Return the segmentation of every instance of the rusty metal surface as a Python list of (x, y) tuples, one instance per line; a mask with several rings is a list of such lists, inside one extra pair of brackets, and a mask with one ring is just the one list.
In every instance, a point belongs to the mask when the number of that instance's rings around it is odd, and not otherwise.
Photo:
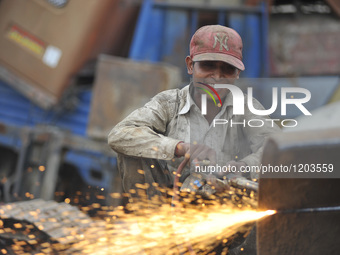
[(338, 243), (338, 239), (340, 234), (340, 212), (325, 212), (321, 213), (308, 213), (286, 214), (277, 214), (264, 219), (257, 223), (257, 229), (258, 255), (279, 255), (283, 254), (296, 255), (309, 254), (307, 255), (334, 254), (340, 254), (340, 247)]
[[(337, 238), (340, 234), (340, 213), (338, 209), (340, 204), (340, 178), (310, 178), (261, 178), (259, 188), (259, 210), (278, 210), (278, 213), (257, 223), (258, 255), (288, 254), (292, 255), (297, 254), (340, 254), (340, 248), (337, 242)], [(335, 172), (340, 170), (338, 153), (340, 149), (340, 129), (287, 133), (270, 139), (265, 148), (262, 163), (276, 165), (284, 164), (313, 163), (317, 161), (335, 164)], [(331, 207), (336, 210), (315, 210), (315, 208), (324, 208)], [(315, 145), (318, 149), (315, 154)]]
[(106, 140), (108, 134), (115, 125), (134, 110), (142, 106), (158, 93), (167, 89), (178, 87), (180, 84), (180, 73), (179, 68), (160, 63), (153, 64), (144, 62), (135, 62), (131, 60), (105, 55), (100, 55), (97, 66), (96, 77), (87, 132), (90, 137)]
[(334, 74), (338, 75), (340, 68), (340, 51), (338, 44), (340, 37), (340, 21), (330, 16), (314, 14), (316, 15), (303, 15), (288, 19), (287, 16), (272, 16), (270, 21), (269, 38), (269, 47), (271, 54), (271, 75), (276, 76), (320, 75)]

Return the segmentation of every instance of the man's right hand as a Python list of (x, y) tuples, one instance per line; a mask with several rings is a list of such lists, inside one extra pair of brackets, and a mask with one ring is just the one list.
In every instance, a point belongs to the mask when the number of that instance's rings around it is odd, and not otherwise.
[(193, 144), (185, 143), (181, 142), (176, 145), (175, 155), (179, 157), (185, 156), (187, 158), (191, 160), (189, 161), (198, 161), (209, 160), (211, 164), (216, 164), (216, 154), (215, 150), (210, 147), (206, 145), (200, 144)]

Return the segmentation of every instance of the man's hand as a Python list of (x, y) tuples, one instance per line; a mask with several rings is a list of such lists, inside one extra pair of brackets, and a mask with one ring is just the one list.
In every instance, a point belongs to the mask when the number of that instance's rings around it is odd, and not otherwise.
[(218, 178), (214, 175), (213, 174), (209, 174), (208, 176), (207, 174), (207, 183), (211, 186), (213, 186), (217, 193), (218, 192), (222, 192), (230, 189), (230, 187), (226, 181), (223, 181)]
[(215, 150), (210, 147), (206, 145), (200, 144), (179, 143), (176, 145), (175, 155), (179, 157), (185, 156), (185, 157), (190, 159), (190, 161), (196, 160), (198, 161), (209, 160), (212, 164), (216, 164), (216, 154)]

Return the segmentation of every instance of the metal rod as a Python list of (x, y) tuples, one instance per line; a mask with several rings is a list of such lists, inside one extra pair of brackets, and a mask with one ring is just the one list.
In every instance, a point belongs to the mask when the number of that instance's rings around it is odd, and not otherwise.
[(336, 211), (340, 211), (340, 206), (336, 206), (332, 207), (326, 207), (310, 208), (296, 209), (282, 210), (278, 210), (277, 213), (285, 214), (292, 213), (303, 213), (320, 212)]
[(249, 180), (244, 178), (234, 178), (229, 180), (229, 185), (234, 186), (232, 187), (244, 189), (251, 190), (257, 193), (258, 191), (258, 183)]
[(261, 14), (262, 10), (258, 7), (244, 6), (229, 6), (223, 5), (221, 6), (205, 4), (180, 3), (175, 3), (165, 2), (159, 3), (161, 2), (155, 2), (153, 3), (154, 7), (161, 8), (184, 9), (203, 11), (222, 11), (231, 12), (246, 13), (250, 13)]

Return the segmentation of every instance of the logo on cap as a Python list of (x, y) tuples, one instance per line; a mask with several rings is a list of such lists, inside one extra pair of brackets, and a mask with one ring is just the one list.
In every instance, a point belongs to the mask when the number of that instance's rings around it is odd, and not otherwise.
[(213, 48), (215, 48), (217, 46), (217, 42), (221, 43), (220, 44), (219, 50), (222, 51), (222, 47), (226, 49), (225, 50), (229, 51), (228, 45), (227, 44), (229, 37), (228, 38), (227, 34), (221, 33), (217, 33), (214, 37), (215, 41), (214, 42)]
[(204, 26), (198, 29), (192, 37), (190, 44), (190, 56), (193, 61), (222, 61), (234, 66), (240, 70), (245, 70), (244, 64), (242, 62), (242, 46), (243, 48), (242, 40), (239, 34), (234, 30), (230, 28), (224, 26), (218, 25), (207, 25), (209, 26)]

